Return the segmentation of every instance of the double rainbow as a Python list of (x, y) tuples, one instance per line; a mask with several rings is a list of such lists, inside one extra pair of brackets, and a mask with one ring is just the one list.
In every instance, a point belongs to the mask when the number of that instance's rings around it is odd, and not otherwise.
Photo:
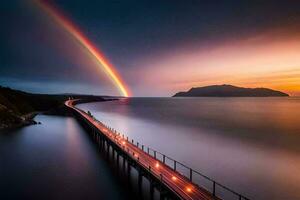
[(109, 78), (113, 81), (114, 85), (118, 88), (120, 92), (123, 96), (127, 97), (130, 95), (129, 90), (125, 83), (115, 68), (105, 57), (103, 53), (98, 49), (93, 44), (82, 32), (78, 27), (77, 27), (68, 19), (56, 8), (45, 1), (43, 0), (37, 0), (36, 2), (39, 7), (43, 10), (50, 16), (60, 25), (72, 36), (94, 57), (97, 62), (98, 66), (104, 69)]

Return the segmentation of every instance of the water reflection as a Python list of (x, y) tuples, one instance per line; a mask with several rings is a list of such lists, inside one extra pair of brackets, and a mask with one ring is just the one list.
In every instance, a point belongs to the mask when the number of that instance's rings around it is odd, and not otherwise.
[(93, 145), (87, 135), (74, 119), (70, 118), (47, 116), (37, 116), (37, 121), (41, 121), (43, 125), (29, 126), (18, 130), (12, 131), (6, 135), (0, 134), (0, 175), (1, 179), (0, 184), (0, 193), (1, 199), (117, 199), (115, 200), (128, 199), (127, 194), (122, 187), (117, 181), (111, 170), (104, 161), (100, 159)]
[(300, 168), (300, 159), (299, 155), (300, 149), (300, 98), (188, 98), (184, 99), (158, 98), (132, 98), (126, 100), (78, 105), (83, 109), (90, 110), (99, 119), (139, 142), (146, 144), (179, 160), (243, 194), (248, 196), (252, 199), (300, 199), (300, 173), (296, 170)]
[[(82, 141), (78, 140), (76, 134), (78, 126), (74, 123), (73, 119), (69, 118), (67, 119), (66, 120), (66, 127), (65, 138), (66, 136), (65, 151), (66, 162), (68, 165), (68, 169), (69, 173), (75, 176), (79, 174), (81, 174), (87, 171), (91, 171), (92, 169), (89, 162), (80, 163), (80, 160), (84, 159), (85, 153)], [(74, 166), (74, 163), (79, 163), (79, 165)]]

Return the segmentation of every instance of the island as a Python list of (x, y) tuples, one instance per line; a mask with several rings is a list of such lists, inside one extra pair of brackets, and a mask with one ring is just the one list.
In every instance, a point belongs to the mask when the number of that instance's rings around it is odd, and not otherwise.
[(289, 95), (280, 91), (273, 90), (268, 88), (247, 88), (239, 87), (231, 85), (223, 84), (225, 85), (214, 85), (201, 87), (191, 88), (189, 91), (185, 92), (180, 92), (176, 93), (173, 97), (284, 97), (289, 96)]

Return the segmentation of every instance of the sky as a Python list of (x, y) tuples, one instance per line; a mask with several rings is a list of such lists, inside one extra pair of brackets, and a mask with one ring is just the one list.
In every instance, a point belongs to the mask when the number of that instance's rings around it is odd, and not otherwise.
[[(171, 0), (149, 1), (144, 0), (128, 1), (99, 0), (91, 1), (79, 0), (73, 1), (57, 0), (55, 1), (45, 1), (55, 7), (57, 11), (77, 27), (92, 44), (96, 48), (104, 54), (124, 83), (132, 96), (170, 96), (179, 91), (184, 91), (194, 87), (218, 84), (231, 84), (244, 87), (267, 87), (286, 92), (292, 95), (300, 95), (300, 1), (245, 1), (241, 0), (213, 1), (188, 0), (182, 1)], [(76, 40), (67, 30), (38, 5), (37, 0), (13, 0), (0, 2), (0, 22), (2, 26), (0, 33), (0, 85), (37, 93), (71, 93), (121, 95), (118, 87), (107, 73), (81, 43)]]

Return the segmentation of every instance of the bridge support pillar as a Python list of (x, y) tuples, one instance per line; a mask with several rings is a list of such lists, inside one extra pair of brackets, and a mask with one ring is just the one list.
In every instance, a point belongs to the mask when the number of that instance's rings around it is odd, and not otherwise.
[(138, 194), (140, 198), (141, 200), (142, 198), (142, 183), (143, 177), (141, 172), (139, 170), (138, 175)]
[(126, 168), (125, 164), (126, 166), (126, 160), (124, 154), (123, 157), (123, 171), (125, 171), (125, 166)]
[(153, 200), (154, 198), (154, 184), (152, 180), (150, 180), (150, 200)]
[(165, 191), (160, 191), (160, 200), (162, 200), (166, 199), (167, 196)]
[(103, 152), (104, 148), (104, 139), (101, 135), (101, 149)]
[(127, 179), (129, 188), (131, 188), (131, 167), (129, 161), (127, 164)]
[(102, 138), (100, 134), (99, 136), (99, 148), (100, 152), (102, 148)]
[(115, 159), (115, 151), (113, 147), (112, 148), (112, 160), (114, 163)]
[(109, 155), (110, 147), (107, 141), (106, 142), (107, 149), (106, 152), (106, 158), (109, 159)]
[(100, 148), (100, 135), (97, 134), (97, 144), (99, 150)]
[(118, 152), (117, 153), (117, 167), (119, 170), (119, 158), (120, 156)]

